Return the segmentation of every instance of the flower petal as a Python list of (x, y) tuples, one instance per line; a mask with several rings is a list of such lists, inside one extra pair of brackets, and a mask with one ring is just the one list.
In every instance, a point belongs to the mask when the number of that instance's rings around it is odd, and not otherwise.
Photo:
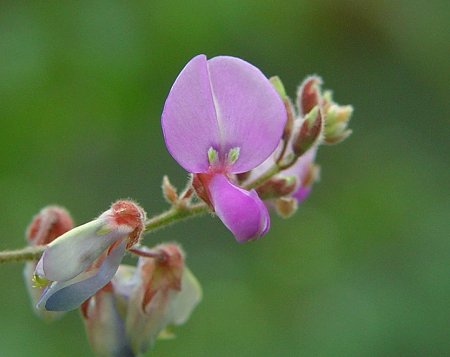
[(54, 282), (44, 291), (36, 308), (52, 311), (66, 311), (74, 309), (80, 306), (82, 302), (96, 293), (100, 289), (106, 285), (113, 277), (117, 270), (125, 252), (126, 241), (124, 240), (110, 252), (98, 269), (83, 273), (68, 281)]
[(114, 229), (108, 230), (104, 219), (99, 218), (81, 226), (75, 228), (64, 234), (52, 242), (44, 252), (38, 264), (36, 271), (37, 274), (53, 281), (63, 281), (71, 279), (77, 276), (93, 263), (108, 247), (116, 241), (126, 236), (130, 232), (126, 231), (127, 226), (122, 225), (120, 229)]
[(219, 56), (208, 61), (210, 79), (221, 136), (221, 150), (225, 155), (231, 148), (240, 148), (239, 156), (229, 172), (237, 173), (248, 171), (260, 164), (276, 149), (282, 135), (287, 118), (285, 107), (280, 97), (270, 82), (259, 69), (249, 63), (237, 58), (226, 56)]
[(116, 300), (113, 291), (105, 291), (101, 290), (89, 300), (86, 312), (87, 316), (83, 316), (89, 341), (96, 355), (106, 357), (133, 357), (135, 356), (128, 344), (125, 333), (125, 329), (124, 322), (117, 311)]
[(213, 205), (216, 213), (225, 225), (234, 235), (236, 239), (240, 242), (259, 238), (267, 232), (270, 224), (270, 218), (266, 207), (254, 190), (247, 191), (234, 185), (223, 175), (218, 174), (213, 176), (209, 185), (209, 189)]
[(300, 157), (294, 165), (286, 170), (282, 171), (281, 175), (287, 176), (292, 175), (296, 177), (299, 184), (295, 191), (290, 195), (293, 197), (300, 203), (304, 201), (309, 195), (311, 191), (311, 185), (304, 185), (304, 183), (310, 173), (310, 165), (314, 163), (318, 147), (316, 144)]
[(32, 261), (28, 261), (30, 262), (25, 263), (23, 274), (28, 293), (32, 304), (33, 311), (41, 318), (47, 322), (53, 321), (62, 317), (64, 313), (62, 312), (57, 312), (41, 310), (37, 309), (36, 306), (40, 298), (43, 288), (34, 287), (32, 283), (33, 276), (35, 271), (36, 262)]
[(176, 161), (186, 170), (193, 173), (206, 172), (209, 166), (207, 153), (210, 147), (215, 147), (220, 143), (218, 124), (211, 90), (206, 57), (205, 55), (198, 55), (189, 62), (180, 73), (172, 87), (166, 100), (162, 116), (162, 128), (167, 148)]
[(185, 267), (182, 278), (181, 285), (181, 291), (173, 297), (173, 298), (170, 302), (169, 311), (168, 324), (180, 325), (186, 322), (194, 308), (202, 300), (202, 290), (199, 282), (189, 269)]

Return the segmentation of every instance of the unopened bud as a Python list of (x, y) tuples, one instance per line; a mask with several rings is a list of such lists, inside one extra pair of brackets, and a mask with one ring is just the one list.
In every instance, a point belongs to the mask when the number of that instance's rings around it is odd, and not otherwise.
[[(142, 207), (141, 207), (136, 203), (132, 201), (128, 200), (119, 200), (112, 204), (110, 211), (110, 218), (112, 223), (118, 225), (125, 225), (134, 230), (128, 234), (127, 244), (126, 247), (127, 249), (138, 243), (141, 237), (144, 227), (146, 218), (146, 214)], [(111, 228), (111, 225), (107, 225), (108, 228)]]
[(353, 108), (351, 105), (341, 106), (333, 103), (328, 106), (326, 113), (325, 119), (324, 142), (328, 144), (333, 144), (338, 143), (342, 141), (348, 137), (352, 132), (353, 130), (347, 129), (348, 123), (350, 119), (353, 112)]
[(305, 187), (309, 187), (313, 185), (315, 181), (316, 182), (319, 181), (320, 177), (320, 166), (314, 163), (311, 163), (308, 168), (306, 173), (301, 183), (301, 186)]
[(274, 76), (269, 79), (271, 83), (274, 87), (280, 96), (285, 106), (286, 111), (287, 115), (287, 119), (282, 138), (283, 141), (288, 141), (291, 135), (294, 123), (295, 113), (292, 102), (287, 95), (283, 84), (281, 80), (278, 76)]
[(313, 146), (320, 141), (323, 128), (323, 117), (321, 111), (317, 105), (307, 114), (303, 122), (298, 131), (294, 135), (293, 143), (292, 144), (292, 149), (295, 155), (301, 156)]
[(285, 106), (287, 115), (287, 120), (284, 129), (283, 133), (282, 138), (285, 142), (289, 141), (290, 138), (292, 134), (292, 132), (294, 125), (295, 113), (294, 108), (292, 102), (289, 97), (283, 98), (283, 102)]
[[(32, 246), (49, 244), (57, 238), (73, 228), (73, 221), (69, 214), (64, 208), (56, 206), (49, 206), (42, 209), (33, 219), (26, 231), (26, 236), (29, 243)], [(37, 261), (28, 261), (25, 265), (23, 273), (24, 279), (33, 307), (34, 312), (40, 317), (48, 321), (54, 320), (62, 316), (61, 313), (42, 311), (36, 308), (36, 306), (44, 289), (50, 282), (49, 280), (34, 273), (35, 272)]]
[(279, 197), (288, 195), (294, 191), (297, 185), (297, 180), (295, 176), (276, 176), (278, 177), (273, 177), (269, 180), (265, 182), (260, 186), (256, 190), (258, 194), (261, 199), (267, 199)]
[(334, 102), (332, 91), (328, 90), (324, 92), (323, 99), (323, 111), (325, 124), (324, 131), (324, 143), (329, 144), (336, 144), (346, 139), (352, 132), (352, 130), (348, 129), (348, 124), (353, 112), (353, 107), (349, 105), (342, 106)]
[(176, 204), (178, 201), (177, 189), (172, 185), (167, 175), (166, 177), (166, 174), (163, 178), (162, 187), (163, 195), (167, 202), (171, 204)]
[(287, 97), (285, 89), (283, 84), (281, 80), (278, 76), (274, 76), (269, 79), (269, 80), (282, 99), (286, 98)]
[(300, 86), (297, 92), (297, 105), (301, 116), (305, 116), (315, 107), (321, 105), (321, 92), (320, 87), (322, 83), (322, 79), (317, 76), (308, 76), (303, 82)]
[(298, 206), (297, 200), (295, 198), (291, 197), (282, 197), (275, 200), (275, 208), (278, 215), (283, 218), (288, 218), (293, 215), (296, 211)]
[(61, 235), (73, 228), (73, 221), (68, 211), (61, 207), (55, 206), (49, 206), (42, 209), (33, 219), (26, 231), (26, 236), (31, 245), (43, 245), (48, 244)]

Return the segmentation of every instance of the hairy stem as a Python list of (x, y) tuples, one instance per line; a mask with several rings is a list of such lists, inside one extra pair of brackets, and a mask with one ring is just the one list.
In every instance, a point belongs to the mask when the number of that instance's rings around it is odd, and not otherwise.
[(18, 262), (37, 259), (41, 256), (46, 247), (47, 246), (36, 246), (34, 247), (27, 247), (20, 249), (16, 250), (6, 251), (0, 252), (0, 263), (14, 262)]
[[(147, 220), (144, 232), (149, 233), (183, 220), (193, 217), (203, 215), (209, 211), (208, 207), (204, 202), (184, 205), (174, 205), (169, 209)], [(39, 259), (46, 247), (47, 246), (37, 246), (35, 247), (26, 247), (18, 250), (4, 251), (0, 252), (0, 264), (11, 262), (20, 262)], [(255, 188), (263, 183), (279, 172), (280, 172), (283, 167), (278, 164), (276, 164), (262, 175), (245, 187), (247, 189)]]
[[(177, 222), (188, 218), (206, 213), (208, 209), (207, 205), (202, 203), (197, 203), (185, 207), (179, 208), (175, 206), (164, 212), (147, 220), (145, 228), (145, 232), (149, 233)], [(0, 263), (19, 262), (39, 259), (46, 247), (47, 246), (36, 246), (34, 247), (27, 247), (20, 249), (0, 252)]]

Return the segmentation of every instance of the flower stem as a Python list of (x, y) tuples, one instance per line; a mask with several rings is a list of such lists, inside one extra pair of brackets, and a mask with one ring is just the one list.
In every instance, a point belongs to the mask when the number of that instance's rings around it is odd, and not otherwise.
[[(168, 210), (163, 212), (162, 213), (147, 220), (145, 228), (145, 232), (149, 233), (174, 223), (188, 218), (206, 213), (208, 209), (207, 205), (202, 203), (197, 203), (183, 207), (178, 207), (174, 206)], [(37, 246), (35, 247), (26, 247), (18, 250), (4, 251), (0, 252), (0, 264), (11, 262), (19, 262), (39, 259), (46, 247), (47, 246)]]
[(168, 210), (162, 213), (147, 220), (144, 232), (152, 232), (172, 224), (179, 221), (208, 212), (208, 206), (203, 203), (197, 203), (184, 207), (180, 207), (174, 206)]
[(47, 246), (36, 246), (34, 247), (26, 247), (21, 249), (8, 251), (4, 251), (0, 252), (0, 263), (14, 262), (18, 262), (37, 259), (41, 256), (46, 247)]
[[(147, 220), (144, 231), (145, 233), (149, 233), (170, 225), (177, 222), (185, 220), (189, 218), (202, 215), (208, 212), (209, 210), (208, 206), (202, 202), (184, 205), (175, 205), (158, 215), (154, 216)], [(35, 247), (26, 247), (21, 249), (8, 251), (0, 251), (0, 264), (11, 262), (20, 262), (39, 259), (46, 247), (44, 246), (37, 246)], [(255, 188), (262, 184), (280, 171), (281, 169), (280, 165), (275, 165), (267, 171), (261, 176), (245, 187), (248, 189)]]
[(280, 171), (280, 167), (278, 165), (274, 165), (262, 175), (252, 182), (244, 187), (247, 189), (252, 189), (258, 187)]

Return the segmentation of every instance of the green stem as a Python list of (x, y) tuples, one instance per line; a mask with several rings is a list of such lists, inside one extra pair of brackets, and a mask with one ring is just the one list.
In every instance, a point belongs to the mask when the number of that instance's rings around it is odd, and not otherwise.
[[(169, 209), (147, 220), (144, 231), (145, 233), (149, 233), (170, 225), (177, 222), (185, 220), (189, 218), (202, 215), (208, 212), (209, 208), (204, 202), (184, 205), (182, 204), (173, 206)], [(46, 247), (44, 246), (38, 246), (34, 247), (27, 247), (16, 250), (0, 252), (0, 264), (11, 262), (19, 262), (39, 259)], [(267, 171), (253, 182), (246, 186), (246, 189), (251, 189), (257, 187), (269, 179), (280, 171), (282, 167), (279, 165), (275, 165)]]
[[(147, 220), (144, 232), (149, 233), (172, 224), (178, 221), (184, 220), (188, 218), (206, 213), (208, 209), (207, 205), (202, 203), (198, 203), (183, 207), (177, 207), (175, 206), (164, 212)], [(0, 252), (0, 264), (11, 262), (19, 262), (39, 259), (46, 247), (47, 246), (38, 246), (34, 247), (27, 247), (16, 250)]]
[(208, 212), (208, 206), (203, 203), (197, 203), (183, 207), (178, 207), (174, 206), (170, 209), (162, 213), (147, 220), (144, 232), (149, 233), (170, 225), (176, 222), (195, 216), (203, 214)]
[(273, 176), (280, 172), (280, 168), (278, 165), (274, 165), (267, 171), (262, 175), (252, 182), (244, 187), (247, 189), (251, 189), (255, 188), (259, 186), (265, 182)]
[(46, 247), (47, 246), (37, 246), (33, 247), (26, 247), (18, 250), (6, 251), (0, 252), (0, 263), (14, 262), (18, 262), (38, 259), (42, 254)]

